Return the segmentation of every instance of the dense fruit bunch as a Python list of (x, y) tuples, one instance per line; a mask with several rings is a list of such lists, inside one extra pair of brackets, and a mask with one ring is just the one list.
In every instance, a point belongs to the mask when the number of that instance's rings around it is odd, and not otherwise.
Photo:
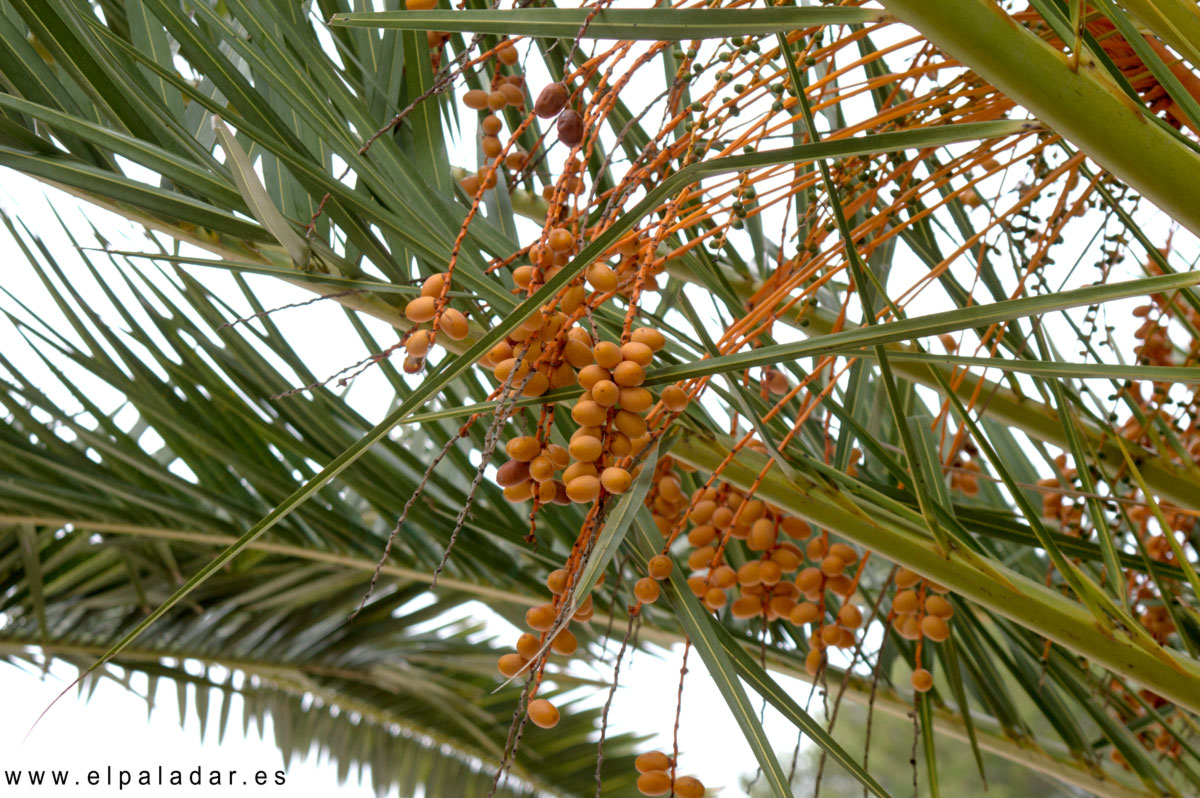
[[(635, 59), (626, 41), (578, 63), (565, 59), (539, 87), (526, 82), (535, 48), (505, 37), (470, 64), (469, 80), (455, 91), (464, 111), (477, 117), (479, 166), (460, 175), (458, 186), (470, 207), (463, 233), (498, 187), (539, 226), (516, 251), (489, 261), (486, 272), (522, 302), (536, 296), (536, 310), (477, 359), (494, 384), (496, 436), (508, 439), (492, 477), (507, 502), (527, 508), (532, 542), (545, 507), (574, 505), (586, 515), (570, 553), (544, 580), (551, 597), (525, 614), (526, 631), (496, 664), (503, 678), (527, 680), (527, 720), (544, 729), (559, 723), (559, 710), (538, 695), (550, 656), (570, 657), (586, 649), (571, 628), (593, 617), (595, 584), (578, 590), (611, 509), (626, 496), (645, 506), (666, 543), (642, 568), (612, 567), (626, 584), (630, 629), (642, 612), (657, 613), (682, 580), (704, 608), (744, 636), (793, 640), (806, 672), (820, 683), (831, 667), (857, 663), (872, 627), (898, 646), (909, 665), (913, 699), (935, 690), (932, 646), (948, 641), (958, 600), (930, 578), (883, 560), (759, 495), (760, 481), (723, 479), (724, 465), (705, 471), (656, 448), (670, 429), (694, 430), (688, 415), (704, 416), (709, 375), (676, 381), (655, 373), (689, 358), (665, 321), (664, 275), (701, 285), (694, 271), (710, 269), (724, 282), (746, 271), (730, 240), (775, 211), (796, 218), (784, 231), (796, 252), (762, 271), (763, 279), (727, 304), (734, 319), (704, 351), (709, 358), (768, 346), (777, 321), (804, 328), (825, 282), (843, 269), (846, 243), (863, 259), (889, 260), (891, 236), (948, 201), (964, 212), (984, 204), (981, 181), (1025, 163), (1042, 189), (1064, 174), (1069, 188), (1079, 181), (1081, 160), (1049, 160), (1053, 138), (1030, 130), (979, 146), (941, 170), (899, 151), (838, 158), (824, 175), (783, 164), (699, 183), (612, 234), (620, 209), (678, 171), (706, 159), (751, 153), (769, 136), (791, 135), (805, 114), (787, 71), (765, 38), (738, 36), (720, 42), (707, 62), (697, 48), (657, 41)], [(845, 373), (827, 356), (809, 374), (782, 360), (743, 371), (740, 385), (764, 407), (731, 449), (775, 459), (806, 424)], [(1015, 105), (971, 72), (937, 88), (895, 74), (894, 108), (839, 131), (841, 137), (1007, 118)], [(452, 297), (461, 235), (446, 270), (425, 279), (418, 296), (407, 303), (406, 372), (420, 372), (439, 342), (452, 349), (471, 338), (471, 306)], [(676, 68), (660, 132), (639, 143), (601, 141), (601, 132), (628, 113), (617, 99), (641, 66), (668, 51)], [(1056, 532), (1084, 541), (1097, 532), (1083, 476), (1064, 453), (1053, 459), (1055, 475), (1036, 482), (1043, 521)], [(980, 505), (1001, 481), (964, 426), (954, 432), (943, 407), (939, 465), (954, 502)], [(1180, 348), (1171, 331), (1200, 325), (1200, 312), (1163, 293), (1135, 310), (1138, 362), (1173, 366)], [(1150, 561), (1174, 566), (1195, 516), (1166, 507), (1159, 519), (1136, 487), (1127, 486), (1122, 514)], [(1171, 384), (1155, 383), (1150, 397), (1135, 383), (1124, 389), (1135, 411), (1118, 431), (1124, 441), (1155, 449), (1152, 418), (1169, 425), (1181, 451), (1200, 457), (1196, 413), (1165, 419)], [(1004, 231), (1015, 251), (1032, 250), (1034, 263), (1044, 258), (1059, 234), (1032, 210), (1039, 191), (1022, 183), (1017, 202), (978, 235)], [(1137, 621), (1161, 645), (1178, 633), (1161, 581), (1131, 572), (1128, 599)], [(655, 752), (639, 757), (637, 787), (643, 795), (702, 796), (703, 784), (676, 773), (673, 759)], [(886, 475), (858, 449), (845, 447), (838, 458), (840, 473), (851, 480), (864, 477), (917, 503), (907, 479)], [(854, 36), (827, 43), (820, 28), (790, 42), (805, 68), (824, 60), (829, 69)], [(1104, 176), (1062, 213), (1070, 219), (1100, 204), (1090, 192), (1116, 190)], [(1141, 93), (1154, 92), (1118, 44), (1105, 39)], [(823, 109), (838, 101), (836, 83), (825, 77), (810, 92)], [(792, 429), (768, 447), (762, 430), (785, 419)], [(944, 333), (934, 338), (950, 356), (962, 348), (961, 337)], [(1179, 749), (1166, 731), (1144, 740), (1164, 752)], [(838, 444), (824, 419), (824, 464), (830, 464)], [(994, 351), (1004, 332), (1000, 327), (979, 338), (978, 349)], [(628, 164), (616, 178), (606, 171), (619, 149)], [(438, 64), (448, 36), (429, 34)], [(731, 414), (734, 436), (744, 427), (741, 406)], [(758, 109), (753, 124), (737, 119), (745, 107)], [(811, 193), (832, 188), (834, 195), (813, 203)], [(1186, 355), (1190, 363), (1200, 354), (1195, 336)], [(844, 304), (829, 331), (847, 322)], [(1048, 28), (1033, 26), (1038, 35), (1055, 42)], [(1173, 106), (1158, 104), (1174, 125)]]

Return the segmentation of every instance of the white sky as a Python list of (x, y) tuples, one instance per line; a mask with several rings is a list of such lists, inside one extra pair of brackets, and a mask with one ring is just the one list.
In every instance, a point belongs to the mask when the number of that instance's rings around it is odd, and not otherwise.
[[(150, 770), (183, 770), (185, 783), (194, 768), (203, 765), (206, 780), (210, 769), (238, 771), (231, 788), (218, 791), (228, 796), (300, 796), (336, 792), (349, 796), (374, 796), (368, 781), (359, 786), (354, 780), (339, 788), (333, 763), (317, 763), (314, 757), (286, 768), (286, 785), (274, 786), (274, 771), (285, 768), (269, 724), (264, 740), (252, 723), (248, 737), (242, 734), (239, 698), (235, 704), (223, 746), (216, 742), (217, 705), (213, 703), (205, 742), (200, 742), (199, 721), (193, 705), (189, 706), (185, 726), (180, 726), (175, 684), (161, 679), (156, 693), (156, 708), (148, 721), (145, 701), (146, 679), (138, 677), (133, 680), (137, 695), (109, 680), (103, 680), (89, 699), (74, 692), (64, 697), (24, 740), (34, 720), (76, 675), (76, 670), (60, 662), (42, 679), (40, 671), (26, 672), (13, 667), (0, 667), (0, 690), (4, 696), (4, 720), (0, 727), (0, 792), (14, 796), (53, 795), (121, 796), (163, 794), (159, 788), (104, 786), (110, 766), (114, 783), (120, 781), (120, 771)], [(43, 769), (70, 770), (66, 788), (30, 787), (24, 772), (17, 788), (5, 778), (10, 770)], [(215, 788), (185, 786), (169, 790), (172, 795), (213, 795)], [(260, 769), (268, 773), (268, 787), (255, 787), (253, 774)], [(100, 786), (88, 787), (87, 771), (99, 771)]]

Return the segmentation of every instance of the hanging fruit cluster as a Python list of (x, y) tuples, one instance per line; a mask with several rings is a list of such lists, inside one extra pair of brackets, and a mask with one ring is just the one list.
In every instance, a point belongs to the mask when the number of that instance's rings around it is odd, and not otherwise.
[(647, 796), (660, 796), (672, 794), (681, 798), (703, 798), (705, 794), (705, 787), (699, 779), (689, 776), (673, 776), (675, 768), (671, 758), (660, 752), (650, 752), (638, 756), (635, 761), (635, 766), (638, 772), (637, 787), (641, 794)]
[[(504, 41), (492, 51), (497, 62), (492, 73), (490, 90), (476, 89), (465, 92), (461, 101), (468, 109), (480, 112), (479, 129), (481, 134), (479, 146), (484, 158), (496, 167), (502, 166), (510, 173), (518, 173), (524, 168), (527, 156), (515, 143), (506, 150), (499, 137), (505, 125), (498, 114), (508, 107), (521, 112), (525, 107), (525, 79), (517, 67), (519, 56), (515, 47), (510, 41)], [(497, 182), (495, 168), (463, 177), (459, 184), (468, 195), (474, 196), (483, 188), (494, 188)]]
[[(861, 560), (856, 549), (843, 542), (829, 543), (827, 534), (815, 535), (808, 523), (723, 481), (697, 488), (690, 497), (684, 497), (678, 477), (671, 472), (675, 462), (666, 459), (655, 479), (655, 487), (647, 499), (659, 530), (672, 541), (684, 522), (692, 524), (685, 538), (692, 549), (687, 556), (688, 586), (710, 611), (720, 612), (729, 601), (729, 591), (737, 591), (728, 611), (734, 619), (761, 618), (770, 623), (781, 619), (812, 629), (806, 666), (810, 674), (818, 673), (826, 647), (853, 648), (863, 620), (861, 610), (849, 601), (856, 589), (856, 580), (847, 572)], [(638, 582), (638, 600), (648, 604), (659, 596), (656, 581), (670, 575), (670, 560), (663, 554), (651, 560), (649, 575)], [(830, 596), (837, 596), (841, 605), (832, 608), (827, 602)], [(729, 564), (732, 556), (737, 568)]]
[[(549, 573), (546, 584), (552, 595), (552, 602), (529, 608), (525, 617), (526, 626), (533, 631), (522, 633), (516, 642), (516, 652), (502, 655), (497, 662), (497, 669), (504, 677), (512, 679), (530, 670), (535, 678), (528, 707), (529, 719), (540, 728), (552, 728), (559, 722), (559, 711), (549, 700), (535, 698), (548, 652), (569, 658), (578, 649), (578, 640), (574, 634), (558, 622), (560, 603), (566, 592), (572, 575), (563, 568)], [(594, 609), (590, 594), (572, 614), (570, 620), (577, 623), (585, 623), (592, 619)], [(595, 586), (603, 585), (603, 575)]]
[[(682, 415), (708, 412), (696, 404), (712, 378), (704, 375), (672, 384), (654, 372), (677, 363), (750, 352), (770, 344), (779, 321), (804, 328), (822, 290), (845, 278), (847, 244), (864, 260), (889, 260), (895, 235), (945, 202), (984, 216), (977, 241), (1008, 236), (1035, 275), (1058, 241), (1058, 232), (1032, 205), (1054, 180), (1088, 187), (1062, 214), (1071, 219), (1099, 203), (1094, 192), (1108, 182), (1083, 180), (1084, 156), (1054, 160), (1054, 137), (1033, 129), (978, 144), (936, 170), (904, 149), (832, 159), (828, 178), (789, 162), (733, 171), (676, 192), (626, 227), (611, 229), (630, 204), (693, 163), (754, 153), (767, 138), (793, 136), (804, 118), (792, 71), (782, 63), (783, 41), (737, 36), (716, 41), (706, 62), (699, 47), (655, 41), (640, 55), (623, 42), (584, 58), (548, 57), (549, 82), (528, 86), (522, 59), (537, 51), (518, 39), (503, 39), (465, 67), (472, 88), (456, 87), (456, 98), (477, 118), (479, 165), (459, 178), (470, 209), (445, 271), (427, 278), (404, 312), (414, 326), (404, 338), (406, 373), (418, 373), (439, 344), (470, 339), (469, 307), (450, 293), (461, 246), (489, 191), (502, 187), (539, 229), (515, 251), (490, 259), (484, 272), (522, 302), (536, 296), (535, 310), (476, 361), (493, 378), (496, 426), (488, 435), (508, 441), (493, 476), (506, 501), (528, 511), (531, 543), (545, 507), (574, 505), (585, 517), (566, 561), (546, 577), (549, 599), (525, 613), (526, 630), (496, 664), (504, 679), (526, 678), (527, 717), (536, 727), (554, 728), (559, 710), (539, 693), (550, 657), (574, 657), (581, 647), (575, 632), (593, 616), (595, 585), (581, 602), (576, 597), (608, 512), (621, 496), (643, 502), (666, 543), (631, 580), (630, 626), (642, 611), (654, 615), (678, 567), (700, 605), (746, 635), (786, 629), (816, 682), (846, 661), (855, 662), (887, 593), (886, 564), (865, 568), (872, 555), (760, 497), (757, 483), (702, 472), (662, 451), (649, 468), (647, 456)], [(1009, 118), (1014, 103), (977, 76), (965, 72), (952, 84), (929, 87), (913, 76), (896, 76), (889, 107), (836, 133), (855, 136)], [(845, 429), (812, 418), (844, 373), (829, 355), (806, 374), (786, 360), (744, 367), (741, 382), (766, 410), (755, 421), (794, 424), (781, 448), (806, 424), (827, 467)], [(955, 608), (943, 587), (907, 568), (897, 568), (884, 631), (915, 645), (911, 687), (918, 696), (934, 689), (925, 646), (947, 641)], [(1173, 294), (1158, 294), (1135, 311), (1138, 363), (1161, 366), (1195, 363), (1200, 336), (1181, 346), (1171, 332), (1200, 326), (1200, 313)], [(1180, 442), (1180, 450), (1200, 459), (1200, 410), (1194, 393), (1189, 414), (1168, 414), (1170, 383), (1154, 383), (1149, 397), (1135, 382), (1120, 389), (1134, 411), (1117, 431), (1123, 440), (1153, 450), (1157, 424)], [(826, 65), (806, 95), (814, 110), (826, 114), (843, 90), (832, 77), (849, 60), (869, 71), (881, 65), (880, 56), (858, 52), (853, 35), (827, 42), (823, 28), (787, 35), (798, 66)], [(1037, 487), (1047, 527), (1084, 541), (1098, 532), (1079, 474), (1064, 453)], [(712, 290), (734, 319), (702, 348), (669, 333), (667, 313), (686, 293), (652, 296), (665, 275)], [(1164, 507), (1161, 522), (1137, 489), (1127, 488), (1123, 516), (1149, 560), (1175, 568), (1195, 517)], [(618, 99), (643, 65), (668, 52), (672, 59), (660, 129), (634, 145), (624, 139), (633, 123)], [(939, 454), (954, 502), (978, 506), (987, 462), (962, 430)], [(1137, 621), (1161, 644), (1177, 632), (1170, 597), (1145, 573), (1129, 573), (1125, 581)], [(640, 793), (698, 798), (706, 792), (697, 778), (675, 775), (675, 759), (654, 751), (636, 759)], [(769, 208), (787, 218), (774, 250), (755, 242), (758, 281), (732, 242), (754, 229), (759, 240)], [(1024, 163), (1032, 174), (1003, 209), (984, 193), (982, 181)], [(731, 412), (731, 434), (753, 427), (731, 450), (777, 456), (740, 410)], [(858, 448), (839, 451), (840, 476), (880, 484)], [(1155, 89), (1116, 42), (1106, 41), (1143, 95)], [(1152, 726), (1141, 737), (1159, 751), (1179, 751), (1170, 730)], [(965, 332), (937, 337), (949, 356), (969, 347)], [(1005, 332), (1002, 325), (978, 337), (979, 350), (994, 349)], [(882, 591), (869, 619), (855, 598)], [(886, 486), (911, 499), (910, 486), (894, 478)], [(952, 257), (928, 265), (939, 274), (949, 273)], [(848, 306), (844, 304), (829, 331), (843, 329)], [(1174, 125), (1174, 109), (1159, 96), (1155, 101)], [(517, 417), (508, 411), (517, 400), (533, 409)], [(409, 0), (409, 8), (432, 8), (430, 0)], [(445, 34), (430, 34), (430, 46), (443, 47)]]
[[(945, 641), (950, 635), (949, 619), (954, 615), (953, 605), (945, 596), (947, 589), (905, 568), (899, 568), (893, 580), (898, 592), (893, 596), (889, 618), (893, 629), (901, 637), (907, 640), (920, 642), (926, 640), (938, 643)], [(918, 665), (911, 675), (911, 683), (914, 690), (922, 693), (931, 690), (933, 683), (932, 673)], [(920, 662), (920, 649), (918, 645), (916, 661)]]

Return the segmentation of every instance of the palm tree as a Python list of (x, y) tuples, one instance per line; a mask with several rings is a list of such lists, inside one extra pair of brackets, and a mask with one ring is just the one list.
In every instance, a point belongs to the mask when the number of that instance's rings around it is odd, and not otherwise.
[[(761, 703), (781, 713), (866, 792), (896, 794), (836, 732), (840, 701), (917, 721), (925, 791), (938, 795), (937, 740), (968, 747), (983, 777), (986, 754), (1098, 796), (1185, 795), (1199, 787), (1200, 629), (1197, 568), (1199, 273), (1191, 269), (1200, 227), (1200, 12), (1183, 0), (882, 1), (882, 6), (774, 3), (517, 5), (346, 0), (10, 0), (0, 7), (0, 163), (145, 228), (145, 244), (118, 245), (111, 229), (41, 231), (5, 215), (9, 235), (59, 311), (49, 318), (7, 291), (7, 317), (31, 361), (4, 350), (0, 549), (5, 568), (0, 644), (7, 659), (59, 658), (98, 673), (190, 683), (200, 707), (241, 694), (248, 714), (272, 717), (284, 755), (321, 746), (342, 768), (369, 763), (378, 788), (430, 795), (696, 793), (704, 762), (655, 762), (634, 735), (604, 735), (597, 698), (630, 647), (682, 644), (724, 694), (772, 795), (791, 795), (787, 759), (758, 722)], [(265, 276), (340, 305), (368, 356), (332, 378), (316, 370), (263, 303)], [(513, 649), (461, 615), (474, 602), (543, 633)], [(367, 418), (340, 389), (367, 369), (392, 393), (382, 419)], [(834, 697), (833, 719), (813, 715), (773, 677), (780, 673), (814, 680)], [(565, 629), (608, 675), (597, 681), (545, 647)], [(211, 288), (213, 269), (231, 272), (238, 297)], [(230, 678), (190, 675), (183, 659)], [(44, 243), (66, 235), (74, 252)]]

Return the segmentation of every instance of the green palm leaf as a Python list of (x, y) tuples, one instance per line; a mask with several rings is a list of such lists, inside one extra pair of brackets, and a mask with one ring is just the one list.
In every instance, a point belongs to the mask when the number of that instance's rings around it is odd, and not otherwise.
[[(874, 794), (903, 794), (921, 772), (929, 795), (967, 793), (941, 743), (970, 744), (979, 777), (998, 758), (1094, 795), (1188, 795), (1200, 788), (1200, 616), (1197, 612), (1197, 378), (1200, 86), (1195, 8), (1175, 0), (1078, 3), (1038, 0), (1019, 10), (977, 0), (812, 7), (563, 8), (469, 1), (455, 9), (329, 0), (293, 5), (254, 0), (13, 0), (0, 11), (0, 164), (49, 185), (58, 225), (25, 226), (33, 214), (3, 217), (11, 250), (0, 353), (0, 657), (44, 666), (59, 657), (93, 679), (121, 672), (169, 682), (207, 735), (271, 718), (284, 759), (317, 750), (336, 762), (341, 777), (367, 764), (381, 793), (488, 796), (496, 769), (509, 768), (496, 795), (635, 795), (643, 737), (608, 730), (596, 785), (597, 694), (612, 688), (613, 630), (630, 623), (629, 646), (691, 644), (754, 753), (770, 795), (788, 796), (787, 744), (769, 738), (750, 697), (761, 696), (849, 776)], [(566, 448), (583, 388), (565, 379), (541, 395), (502, 400), (482, 359), (521, 341), (603, 262), (640, 273), (637, 302), (616, 296), (570, 322), (600, 340), (624, 342), (630, 328), (654, 327), (666, 340), (644, 372), (655, 399), (680, 384), (701, 396), (648, 440), (642, 475), (589, 522), (586, 504), (538, 507), (509, 500), (483, 455), (532, 430)], [(745, 619), (687, 579), (689, 523), (670, 513), (702, 504), (712, 474), (722, 502), (732, 488), (765, 502), (763, 518), (803, 517), (822, 537), (856, 546), (851, 596), (821, 591), (816, 626), (791, 624), (787, 602)], [(563, 710), (555, 731), (509, 734), (525, 674), (498, 690), (496, 626), (548, 601), (544, 577), (566, 563), (596, 610), (573, 662), (551, 655), (538, 694)], [(563, 180), (566, 131), (514, 101), (494, 114), (516, 152), (477, 198), (471, 181), (488, 169), (464, 91), (512, 86), (531, 105), (545, 75), (570, 87), (586, 141), (573, 176)], [(775, 680), (781, 674), (817, 680), (837, 699), (916, 721), (914, 770), (862, 765), (842, 728), (809, 712)], [(410, 300), (453, 263), (449, 302), (470, 317), (467, 335), (403, 363)], [(893, 564), (949, 589), (950, 639), (900, 633)], [(661, 547), (646, 516), (677, 532), (666, 601), (638, 605), (628, 589)], [(336, 376), (290, 325), (313, 310), (303, 298), (338, 304)], [(882, 608), (814, 677), (809, 656), (843, 604)], [(523, 289), (528, 246), (562, 223), (579, 244)], [(751, 523), (721, 550), (732, 570), (775, 556), (750, 547)], [(80, 225), (68, 199), (125, 217), (126, 229), (99, 215)], [(928, 693), (909, 690), (910, 671), (924, 665), (937, 677)], [(738, 574), (730, 598), (758, 600)], [(354, 379), (374, 379), (372, 413)], [(669, 719), (652, 718), (643, 731), (670, 731)], [(373, 598), (351, 618), (377, 572)]]

